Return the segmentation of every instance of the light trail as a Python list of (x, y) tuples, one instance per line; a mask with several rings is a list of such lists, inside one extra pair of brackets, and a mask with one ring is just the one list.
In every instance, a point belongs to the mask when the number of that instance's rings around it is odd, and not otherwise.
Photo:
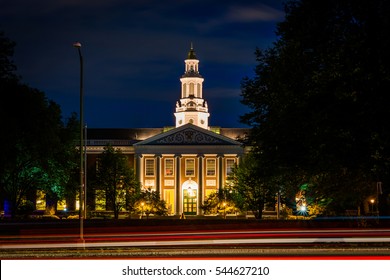
[[(322, 230), (266, 230), (258, 231), (260, 230), (237, 231), (198, 231), (184, 232), (180, 231), (174, 232), (156, 232), (152, 233), (146, 232), (124, 233), (86, 233), (83, 235), (87, 238), (128, 238), (141, 237), (145, 238), (152, 237), (165, 237), (196, 236), (211, 236), (216, 235), (220, 236), (227, 235), (259, 235), (259, 237), (263, 236), (272, 235), (280, 236), (289, 235), (341, 235), (339, 234), (348, 235), (375, 235), (379, 233), (384, 235), (388, 234), (390, 237), (390, 229), (338, 229), (326, 229)], [(64, 238), (78, 238), (79, 234), (69, 234), (65, 235), (55, 234), (31, 234), (33, 235), (9, 236), (2, 236), (0, 239), (21, 239)]]
[[(304, 231), (300, 230), (274, 231), (221, 231), (199, 232), (181, 232), (159, 233), (136, 233), (128, 234), (124, 233), (104, 234), (90, 234), (86, 235), (85, 243), (78, 243), (74, 235), (68, 236), (71, 239), (67, 242), (55, 242), (51, 241), (47, 243), (40, 242), (28, 243), (29, 240), (18, 240), (18, 244), (11, 240), (8, 244), (4, 243), (0, 245), (0, 249), (28, 249), (51, 248), (85, 248), (108, 247), (140, 247), (197, 246), (226, 245), (292, 244), (345, 243), (389, 243), (390, 247), (390, 229), (378, 229), (376, 230), (312, 230)], [(53, 236), (46, 236), (43, 238), (64, 239), (64, 236), (55, 235)], [(33, 239), (44, 241), (41, 236), (35, 236)], [(125, 240), (115, 240), (117, 239), (127, 239)]]

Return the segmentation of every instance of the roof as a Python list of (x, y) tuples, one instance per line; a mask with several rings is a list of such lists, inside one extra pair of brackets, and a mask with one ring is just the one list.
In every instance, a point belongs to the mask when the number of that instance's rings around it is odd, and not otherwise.
[(221, 135), (209, 130), (204, 129), (198, 126), (189, 123), (184, 125), (160, 134), (151, 137), (143, 141), (136, 143), (135, 146), (148, 145), (176, 145), (174, 146), (183, 145), (232, 145), (241, 146), (242, 143), (225, 136)]
[[(171, 135), (180, 130), (188, 126), (188, 124), (177, 128), (173, 127), (157, 128), (88, 128), (86, 137), (88, 146), (104, 146), (108, 144), (115, 146), (131, 146), (147, 140), (151, 141), (164, 135), (166, 136)], [(226, 140), (228, 141), (241, 142), (249, 132), (249, 129), (243, 128), (229, 128), (211, 127), (209, 131), (192, 125), (193, 129), (196, 130), (200, 129), (204, 134)]]
[(192, 45), (191, 43), (191, 48), (189, 52), (188, 51), (187, 59), (197, 59), (195, 52), (192, 46)]

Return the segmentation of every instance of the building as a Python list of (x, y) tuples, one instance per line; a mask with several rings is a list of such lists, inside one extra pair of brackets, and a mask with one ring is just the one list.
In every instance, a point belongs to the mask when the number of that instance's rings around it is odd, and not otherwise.
[(239, 139), (244, 139), (249, 129), (209, 127), (209, 114), (207, 103), (203, 97), (203, 79), (199, 71), (199, 61), (192, 46), (185, 60), (185, 70), (180, 79), (181, 85), (181, 93), (180, 98), (177, 102), (174, 114), (175, 118), (175, 127), (154, 128), (116, 129), (88, 129), (86, 149), (87, 153), (87, 164), (89, 168), (94, 166), (105, 145), (110, 144), (115, 148), (119, 148), (129, 159), (143, 188), (151, 189), (160, 192), (161, 198), (166, 201), (170, 215), (202, 215), (200, 207), (205, 197), (223, 187), (233, 167), (240, 162), (240, 158), (245, 154), (245, 149)]

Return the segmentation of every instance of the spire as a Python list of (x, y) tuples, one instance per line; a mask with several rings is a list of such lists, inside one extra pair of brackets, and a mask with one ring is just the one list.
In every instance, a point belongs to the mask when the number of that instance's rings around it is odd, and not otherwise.
[(191, 47), (189, 52), (188, 53), (187, 59), (197, 59), (195, 52), (193, 48), (193, 44), (191, 41)]

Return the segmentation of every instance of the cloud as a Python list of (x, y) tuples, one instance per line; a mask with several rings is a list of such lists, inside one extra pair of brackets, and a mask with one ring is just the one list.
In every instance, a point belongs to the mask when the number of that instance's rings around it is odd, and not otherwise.
[(257, 23), (255, 22), (261, 23), (276, 22), (282, 20), (284, 16), (284, 12), (282, 10), (263, 4), (254, 4), (250, 5), (248, 4), (240, 5), (234, 4), (227, 7), (226, 11), (220, 16), (199, 24), (199, 29), (205, 32), (211, 31), (229, 24), (234, 24)]
[[(111, 115), (116, 117), (112, 123), (128, 120), (132, 117), (123, 118), (119, 117), (119, 112), (126, 113), (136, 107), (143, 108), (142, 104), (156, 108), (163, 107), (171, 118), (172, 107), (180, 96), (180, 77), (184, 70), (184, 61), (192, 41), (200, 62), (200, 70), (205, 79), (204, 88), (204, 96), (212, 110), (213, 118), (237, 110), (234, 104), (239, 104), (241, 77), (250, 75), (255, 64), (253, 53), (256, 47), (267, 47), (274, 38), (273, 33), (275, 22), (283, 16), (281, 0), (226, 0), (222, 1), (196, 0), (147, 0), (33, 0), (0, 0), (0, 28), (4, 30), (9, 37), (17, 43), (15, 50), (15, 62), (25, 82), (46, 92), (49, 98), (59, 102), (66, 112), (77, 110), (79, 71), (79, 64), (77, 52), (72, 46), (73, 41), (80, 41), (83, 47), (86, 99), (93, 103), (90, 109), (94, 116), (103, 116), (95, 122), (105, 126), (109, 120), (103, 122), (102, 118), (110, 115), (109, 110), (118, 107)], [(158, 116), (153, 121), (164, 123)]]
[(277, 21), (283, 18), (284, 12), (269, 6), (262, 4), (258, 4), (251, 6), (231, 6), (228, 11), (225, 17), (226, 20), (232, 22), (245, 22), (266, 21)]
[(50, 14), (60, 12), (66, 9), (77, 9), (82, 7), (86, 9), (101, 7), (111, 6), (116, 1), (96, 0), (86, 0), (82, 1), (76, 0), (39, 0), (35, 1), (17, 0), (11, 1), (6, 1), (6, 3), (2, 3), (2, 9), (0, 10), (0, 14), (5, 15), (14, 15), (25, 16), (38, 17), (46, 14)]

